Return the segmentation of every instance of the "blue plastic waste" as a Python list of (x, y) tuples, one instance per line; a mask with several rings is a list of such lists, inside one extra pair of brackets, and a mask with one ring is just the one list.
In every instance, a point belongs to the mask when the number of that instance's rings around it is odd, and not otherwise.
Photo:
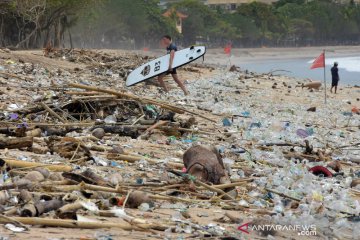
[(312, 128), (306, 128), (306, 132), (307, 131), (309, 136), (313, 135), (314, 133), (314, 129)]
[(110, 164), (110, 166), (115, 167), (122, 168), (123, 166), (118, 163), (114, 161), (111, 161)]
[(249, 117), (250, 116), (250, 112), (248, 111), (243, 111), (245, 112), (241, 112), (241, 116), (244, 117)]
[(231, 121), (227, 118), (225, 118), (221, 121), (223, 122), (223, 126), (231, 126), (232, 125)]
[(249, 128), (259, 128), (263, 125), (259, 122), (254, 122), (250, 124)]
[(343, 112), (342, 114), (345, 116), (353, 116), (353, 113), (351, 112)]
[(144, 183), (143, 179), (141, 178), (137, 178), (136, 180), (136, 184), (141, 185)]
[(247, 152), (242, 148), (235, 148), (230, 150), (232, 151), (232, 152), (236, 154), (241, 154)]

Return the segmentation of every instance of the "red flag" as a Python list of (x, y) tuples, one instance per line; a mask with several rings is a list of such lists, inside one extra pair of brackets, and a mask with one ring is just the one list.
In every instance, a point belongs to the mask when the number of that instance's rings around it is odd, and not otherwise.
[(227, 44), (224, 49), (224, 53), (230, 55), (231, 53), (231, 44)]
[(325, 66), (325, 53), (323, 53), (318, 57), (316, 58), (311, 66), (311, 69), (320, 68), (324, 68)]

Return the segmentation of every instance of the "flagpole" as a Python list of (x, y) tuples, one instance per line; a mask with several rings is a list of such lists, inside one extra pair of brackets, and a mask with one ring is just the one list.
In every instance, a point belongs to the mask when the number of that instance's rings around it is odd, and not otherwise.
[(229, 56), (229, 60), (230, 68), (232, 66), (231, 59), (231, 52), (230, 50)]
[(326, 69), (325, 54), (325, 49), (323, 50), (324, 58), (324, 79), (325, 93), (325, 104), (327, 104), (327, 91), (326, 76)]

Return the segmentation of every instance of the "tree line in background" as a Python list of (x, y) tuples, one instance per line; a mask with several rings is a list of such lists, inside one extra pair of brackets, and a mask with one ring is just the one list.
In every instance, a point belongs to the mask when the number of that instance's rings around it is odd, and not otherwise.
[(159, 0), (0, 0), (0, 46), (4, 46), (16, 48), (62, 47), (66, 44), (71, 46), (93, 48), (117, 47), (130, 48), (137, 48), (158, 41), (159, 34), (175, 34), (176, 31), (173, 19), (162, 16), (162, 11), (159, 7)]
[(0, 0), (0, 46), (9, 46), (19, 48), (35, 48), (49, 46), (56, 47), (71, 46), (91, 48), (130, 48), (157, 47), (158, 39), (165, 34), (172, 34), (181, 45), (190, 45), (196, 43), (203, 43), (213, 47), (218, 47), (230, 42), (236, 47), (285, 46), (331, 45), (360, 44), (360, 6), (353, 1), (343, 1), (319, 0), (315, 1), (301, 0), (280, 0), (273, 4), (266, 4), (255, 1), (247, 4), (241, 4), (235, 11), (229, 12), (220, 7), (211, 8), (196, 0), (185, 0), (176, 2), (166, 7), (179, 11), (188, 16), (183, 22), (183, 34), (177, 33), (175, 26), (176, 16), (163, 17), (163, 10), (159, 8), (159, 0), (8, 0)]
[(223, 45), (227, 42), (231, 42), (235, 46), (239, 47), (282, 46), (334, 45), (343, 44), (360, 44), (360, 6), (353, 1), (342, 1), (320, 0), (313, 1), (303, 0), (280, 0), (272, 4), (267, 4), (255, 1), (247, 4), (241, 4), (236, 10), (231, 13), (220, 8), (210, 9), (202, 4), (198, 1), (190, 0), (185, 0), (173, 5), (175, 8), (183, 12), (189, 16), (184, 23), (184, 27), (183, 38), (187, 44), (191, 43), (197, 40), (208, 42), (215, 45)]
[(17, 48), (36, 48), (50, 44), (54, 47), (61, 47), (66, 35), (71, 40), (71, 34), (70, 29), (76, 24), (81, 12), (91, 5), (96, 4), (102, 0), (92, 0), (0, 0), (0, 46), (9, 46)]

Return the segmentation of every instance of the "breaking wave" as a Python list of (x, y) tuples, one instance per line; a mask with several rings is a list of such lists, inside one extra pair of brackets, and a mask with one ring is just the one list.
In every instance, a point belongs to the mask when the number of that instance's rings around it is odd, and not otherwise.
[[(338, 66), (339, 68), (344, 69), (349, 72), (360, 72), (360, 56), (356, 56), (358, 57), (346, 57), (330, 58), (326, 58), (325, 60), (325, 64), (330, 66), (333, 65), (334, 62), (338, 62), (339, 65)], [(314, 60), (307, 62), (311, 64)]]

